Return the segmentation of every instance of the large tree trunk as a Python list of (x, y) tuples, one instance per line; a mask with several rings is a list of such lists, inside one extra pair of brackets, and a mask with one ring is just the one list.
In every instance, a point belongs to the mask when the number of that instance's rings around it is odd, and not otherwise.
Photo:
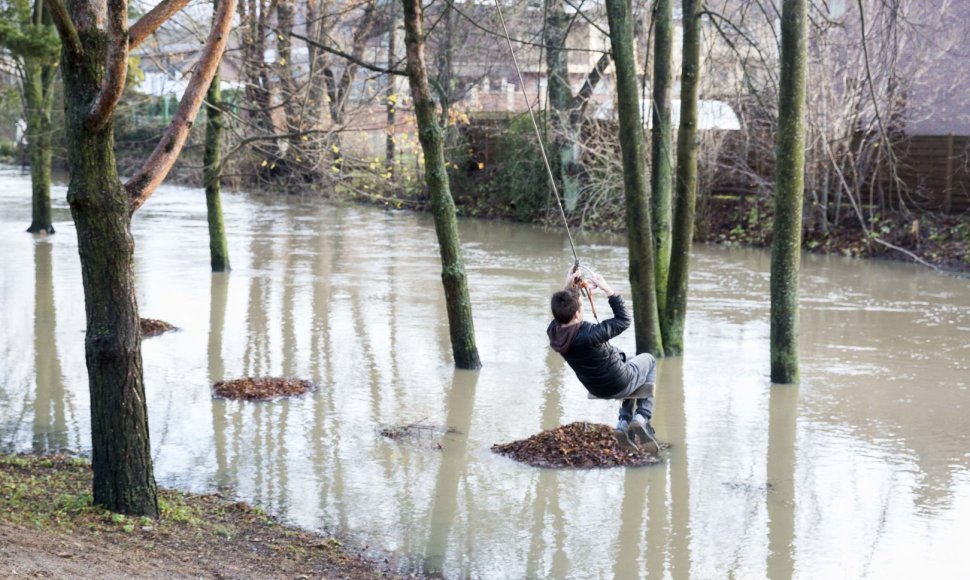
[(616, 76), (619, 123), (619, 136), (621, 148), (626, 202), (626, 222), (629, 250), (629, 264), (637, 353), (648, 352), (657, 357), (663, 356), (663, 346), (657, 309), (652, 228), (648, 198), (648, 181), (644, 155), (644, 138), (637, 83), (637, 73), (633, 45), (633, 22), (627, 0), (607, 0), (606, 5)]
[(134, 245), (130, 231), (131, 215), (152, 195), (174, 164), (184, 144), (228, 42), (236, 0), (223, 0), (172, 122), (142, 167), (123, 185), (118, 177), (114, 153), (113, 126), (115, 109), (124, 92), (129, 50), (155, 30), (182, 6), (164, 2), (144, 15), (129, 30), (127, 0), (72, 0), (68, 6), (58, 0), (46, 0), (62, 43), (61, 68), (64, 81), (66, 132), (70, 178), (67, 197), (77, 231), (86, 313), (85, 354), (89, 380), (92, 438), (93, 502), (119, 513), (157, 517), (159, 512), (152, 462), (140, 345), (141, 337), (133, 274)]
[(698, 93), (700, 70), (700, 39), (699, 0), (683, 0), (683, 20), (684, 24), (681, 93), (681, 106), (677, 145), (677, 172), (673, 235), (666, 302), (662, 320), (664, 341), (667, 355), (677, 355), (683, 352), (683, 337), (687, 303), (690, 254), (693, 236), (697, 190), (697, 146)]
[(63, 61), (68, 159), (71, 178), (68, 190), (68, 200), (77, 231), (86, 313), (86, 334), (85, 347), (91, 405), (93, 487), (93, 501), (115, 512), (156, 517), (159, 513), (149, 440), (148, 421), (142, 370), (140, 326), (133, 271), (133, 240), (130, 233), (130, 210), (129, 197), (116, 172), (112, 122), (110, 118), (101, 128), (92, 131), (86, 124), (88, 113), (99, 92), (108, 41), (103, 31), (78, 28), (85, 51), (82, 57), (65, 54)]
[(46, 66), (32, 58), (24, 58), (24, 95), (27, 125), (26, 136), (29, 148), (32, 185), (32, 221), (27, 231), (33, 233), (45, 232), (49, 234), (56, 233), (52, 224), (52, 211), (50, 191), (51, 177), (51, 111), (52, 101), (49, 97), (54, 78), (52, 67)]
[(771, 312), (770, 317), (771, 355), (771, 380), (775, 383), (793, 383), (799, 380), (798, 351), (798, 279), (800, 263), (802, 208), (804, 181), (806, 88), (807, 66), (807, 0), (784, 0), (782, 6), (781, 33), (781, 68), (779, 82), (779, 111), (776, 159), (775, 204), (771, 267)]
[(222, 132), (224, 125), (221, 96), (221, 79), (218, 71), (214, 76), (207, 92), (207, 121), (204, 152), (204, 174), (203, 178), (206, 195), (211, 268), (213, 272), (222, 272), (230, 270), (230, 266), (224, 221), (221, 203), (221, 188)]
[(431, 200), (435, 226), (440, 248), (443, 269), (442, 277), (448, 314), (451, 340), (455, 362), (457, 368), (476, 369), (481, 366), (475, 340), (471, 304), (461, 252), (454, 203), (450, 191), (444, 156), (443, 132), (435, 113), (436, 107), (430, 92), (424, 56), (424, 34), (422, 30), (422, 9), (420, 0), (403, 0), (408, 75), (417, 122), (419, 138), (425, 158), (425, 178)]
[[(651, 102), (652, 128), (651, 151), (651, 207), (653, 224), (658, 311), (662, 314), (666, 308), (667, 284), (670, 264), (671, 242), (672, 160), (671, 94), (672, 74), (672, 0), (657, 0), (654, 21), (654, 60)], [(664, 332), (664, 342), (669, 350), (668, 338)]]

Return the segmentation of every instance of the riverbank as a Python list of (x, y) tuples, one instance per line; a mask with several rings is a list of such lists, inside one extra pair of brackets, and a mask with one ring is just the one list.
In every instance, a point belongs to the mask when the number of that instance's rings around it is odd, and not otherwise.
[[(819, 226), (803, 229), (803, 250), (814, 253), (921, 263), (925, 266), (944, 271), (962, 273), (970, 273), (970, 216), (945, 214), (918, 210), (906, 211), (892, 211), (865, 216), (865, 229), (861, 226), (858, 218), (846, 219), (825, 228)], [(753, 247), (771, 247), (773, 206), (767, 198), (746, 202), (731, 200), (713, 200), (705, 212), (706, 220), (698, 230), (698, 241), (722, 245), (737, 245)]]
[[(913, 208), (908, 210), (863, 211), (862, 223), (856, 213), (843, 215), (838, 222), (825, 225), (810, 222), (813, 216), (806, 216), (802, 242), (803, 251), (812, 253), (919, 263), (932, 269), (955, 273), (970, 273), (970, 215), (947, 214)], [(768, 197), (706, 197), (699, 202), (694, 242), (766, 248), (772, 244), (773, 200)], [(499, 194), (472, 194), (455, 191), (456, 213), (461, 217), (526, 222), (554, 229), (562, 228), (561, 214), (550, 207), (524, 212)], [(385, 196), (370, 195), (353, 188), (343, 188), (339, 192), (354, 202), (388, 208), (403, 208), (426, 212), (430, 211), (430, 203), (422, 191)], [(614, 211), (602, 208), (580, 221), (578, 214), (570, 218), (570, 227), (574, 232), (580, 229), (595, 232), (623, 233), (625, 226), (621, 208), (615, 206)]]
[(221, 497), (161, 490), (159, 499), (162, 515), (159, 519), (125, 517), (91, 505), (91, 469), (87, 460), (63, 456), (0, 455), (0, 577), (21, 576), (96, 578), (116, 577), (135, 578), (179, 577), (204, 578), (385, 578), (391, 576), (377, 563), (367, 559), (336, 537), (315, 534), (280, 524), (255, 507)]

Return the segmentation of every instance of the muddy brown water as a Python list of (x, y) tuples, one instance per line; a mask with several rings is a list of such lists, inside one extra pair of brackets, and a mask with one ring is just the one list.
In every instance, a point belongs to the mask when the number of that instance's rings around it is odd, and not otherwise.
[[(695, 247), (685, 357), (661, 361), (655, 424), (659, 438), (671, 444), (660, 465), (634, 469), (548, 470), (531, 468), (491, 452), (490, 447), (575, 421), (614, 422), (615, 403), (591, 400), (546, 343), (547, 301), (571, 261), (563, 233), (498, 222), (460, 222), (483, 370), (457, 372), (452, 367), (434, 231), (427, 215), (227, 194), (225, 206), (233, 271), (227, 275), (210, 274), (202, 191), (164, 186), (136, 216), (134, 229), (140, 315), (168, 321), (181, 329), (142, 343), (157, 480), (163, 485), (198, 491), (222, 490), (303, 527), (343, 531), (377, 552), (395, 554), (391, 564), (400, 572), (428, 572), (451, 578), (814, 578), (965, 577), (970, 561), (970, 302), (970, 283), (909, 265), (804, 256), (802, 281), (802, 384), (772, 387), (768, 377), (768, 253), (758, 250)], [(30, 220), (29, 178), (15, 169), (0, 170), (0, 447), (22, 451), (89, 450), (89, 409), (83, 350), (84, 313), (75, 235), (61, 186), (54, 190), (57, 235), (39, 239), (23, 232)], [(211, 383), (240, 376), (293, 376), (314, 381), (319, 389), (298, 399), (256, 404), (212, 399)], [(627, 296), (626, 252), (617, 238), (578, 236), (579, 253)], [(380, 435), (381, 428), (418, 423), (441, 427), (441, 448), (401, 444)], [(630, 331), (615, 340), (621, 348), (634, 349)]]

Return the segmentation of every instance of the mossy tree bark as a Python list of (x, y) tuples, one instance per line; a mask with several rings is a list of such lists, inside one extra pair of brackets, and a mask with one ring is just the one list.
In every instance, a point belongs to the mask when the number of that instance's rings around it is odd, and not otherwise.
[(27, 232), (53, 234), (50, 191), (51, 171), (51, 116), (53, 101), (53, 93), (60, 50), (60, 43), (49, 12), (46, 8), (43, 0), (9, 0), (0, 23), (0, 48), (10, 55), (19, 68), (26, 125), (25, 135), (29, 153), (32, 182), (32, 220)]
[(129, 52), (188, 2), (184, 0), (159, 3), (129, 29), (127, 0), (72, 0), (66, 5), (60, 0), (46, 0), (62, 44), (61, 68), (64, 82), (66, 132), (70, 178), (68, 201), (77, 231), (86, 317), (85, 352), (90, 392), (94, 502), (118, 513), (155, 517), (159, 515), (156, 486), (153, 474), (141, 353), (140, 323), (133, 276), (134, 248), (130, 231), (131, 215), (149, 198), (171, 169), (184, 144), (228, 40), (236, 0), (221, 0), (217, 17), (172, 122), (141, 169), (124, 185), (118, 178), (114, 154), (113, 123), (115, 109), (124, 92)]
[(699, 14), (701, 0), (683, 0), (683, 20), (684, 26), (682, 58), (680, 122), (678, 130), (676, 187), (672, 244), (666, 298), (662, 322), (665, 348), (668, 355), (679, 355), (684, 351), (683, 338), (687, 304), (689, 263), (693, 237), (698, 179), (697, 147), (698, 93), (700, 74), (700, 38), (701, 34)]
[(32, 221), (27, 231), (31, 233), (56, 233), (52, 223), (52, 208), (50, 191), (51, 181), (52, 142), (51, 135), (52, 128), (51, 119), (53, 98), (52, 97), (56, 67), (33, 58), (25, 58), (23, 63), (24, 85), (24, 98), (27, 124), (26, 137), (30, 153), (30, 160), (32, 187)]
[(135, 296), (129, 198), (116, 172), (112, 121), (94, 132), (87, 121), (89, 112), (99, 95), (109, 43), (106, 33), (95, 28), (78, 27), (78, 32), (85, 52), (81, 55), (65, 54), (63, 67), (68, 157), (71, 178), (68, 190), (68, 200), (76, 227), (82, 272), (87, 327), (85, 345), (91, 403), (93, 502), (116, 512), (157, 517), (159, 513), (150, 446), (142, 367), (139, 313)]
[(799, 381), (798, 348), (798, 278), (800, 266), (801, 231), (804, 182), (806, 90), (807, 72), (807, 0), (784, 0), (782, 4), (781, 33), (781, 67), (779, 81), (779, 113), (776, 152), (775, 209), (772, 246), (770, 290), (771, 294), (770, 335), (771, 380), (775, 383), (793, 383)]
[(664, 354), (658, 314), (655, 281), (653, 238), (648, 197), (648, 182), (644, 151), (644, 133), (641, 119), (633, 38), (633, 21), (628, 0), (607, 0), (606, 5), (616, 77), (619, 124), (619, 136), (621, 148), (626, 204), (626, 222), (629, 250), (629, 266), (633, 306), (637, 353), (648, 352), (658, 357)]
[(451, 341), (456, 367), (466, 369), (476, 369), (481, 367), (475, 340), (471, 303), (467, 285), (467, 279), (461, 254), (454, 202), (450, 192), (444, 157), (443, 132), (435, 114), (436, 106), (431, 96), (425, 63), (421, 0), (403, 0), (405, 32), (406, 66), (417, 122), (419, 139), (425, 157), (425, 179), (429, 192), (442, 261), (442, 276), (448, 315)]
[[(651, 106), (652, 122), (651, 157), (651, 212), (653, 224), (658, 311), (664, 314), (666, 306), (667, 286), (671, 249), (672, 150), (671, 101), (672, 67), (672, 0), (656, 0), (654, 12), (654, 56)], [(664, 332), (664, 342), (666, 346), (668, 340)], [(663, 320), (660, 325), (663, 331)]]
[[(216, 72), (207, 91), (206, 102), (207, 121), (205, 138), (203, 178), (206, 196), (211, 268), (213, 272), (223, 272), (231, 270), (221, 200), (222, 133), (224, 126), (221, 95), (221, 81), (220, 74)], [(214, 10), (218, 4), (218, 0), (214, 4)]]

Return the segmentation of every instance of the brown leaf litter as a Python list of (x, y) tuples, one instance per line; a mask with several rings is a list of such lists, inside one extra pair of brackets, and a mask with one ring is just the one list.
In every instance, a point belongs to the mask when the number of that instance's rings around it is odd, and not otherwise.
[(576, 422), (551, 430), (543, 431), (526, 439), (492, 446), (492, 451), (535, 467), (570, 468), (632, 467), (648, 465), (660, 462), (660, 457), (644, 452), (630, 451), (620, 448), (613, 435), (613, 428), (607, 425), (582, 422)]
[(299, 396), (315, 389), (315, 385), (311, 381), (285, 377), (245, 377), (241, 378), (216, 382), (213, 386), (214, 396), (221, 398), (252, 401), (257, 400), (269, 400), (281, 397)]
[(177, 327), (171, 324), (161, 320), (148, 318), (140, 318), (140, 324), (142, 337), (147, 338), (157, 336), (166, 332), (177, 330)]

